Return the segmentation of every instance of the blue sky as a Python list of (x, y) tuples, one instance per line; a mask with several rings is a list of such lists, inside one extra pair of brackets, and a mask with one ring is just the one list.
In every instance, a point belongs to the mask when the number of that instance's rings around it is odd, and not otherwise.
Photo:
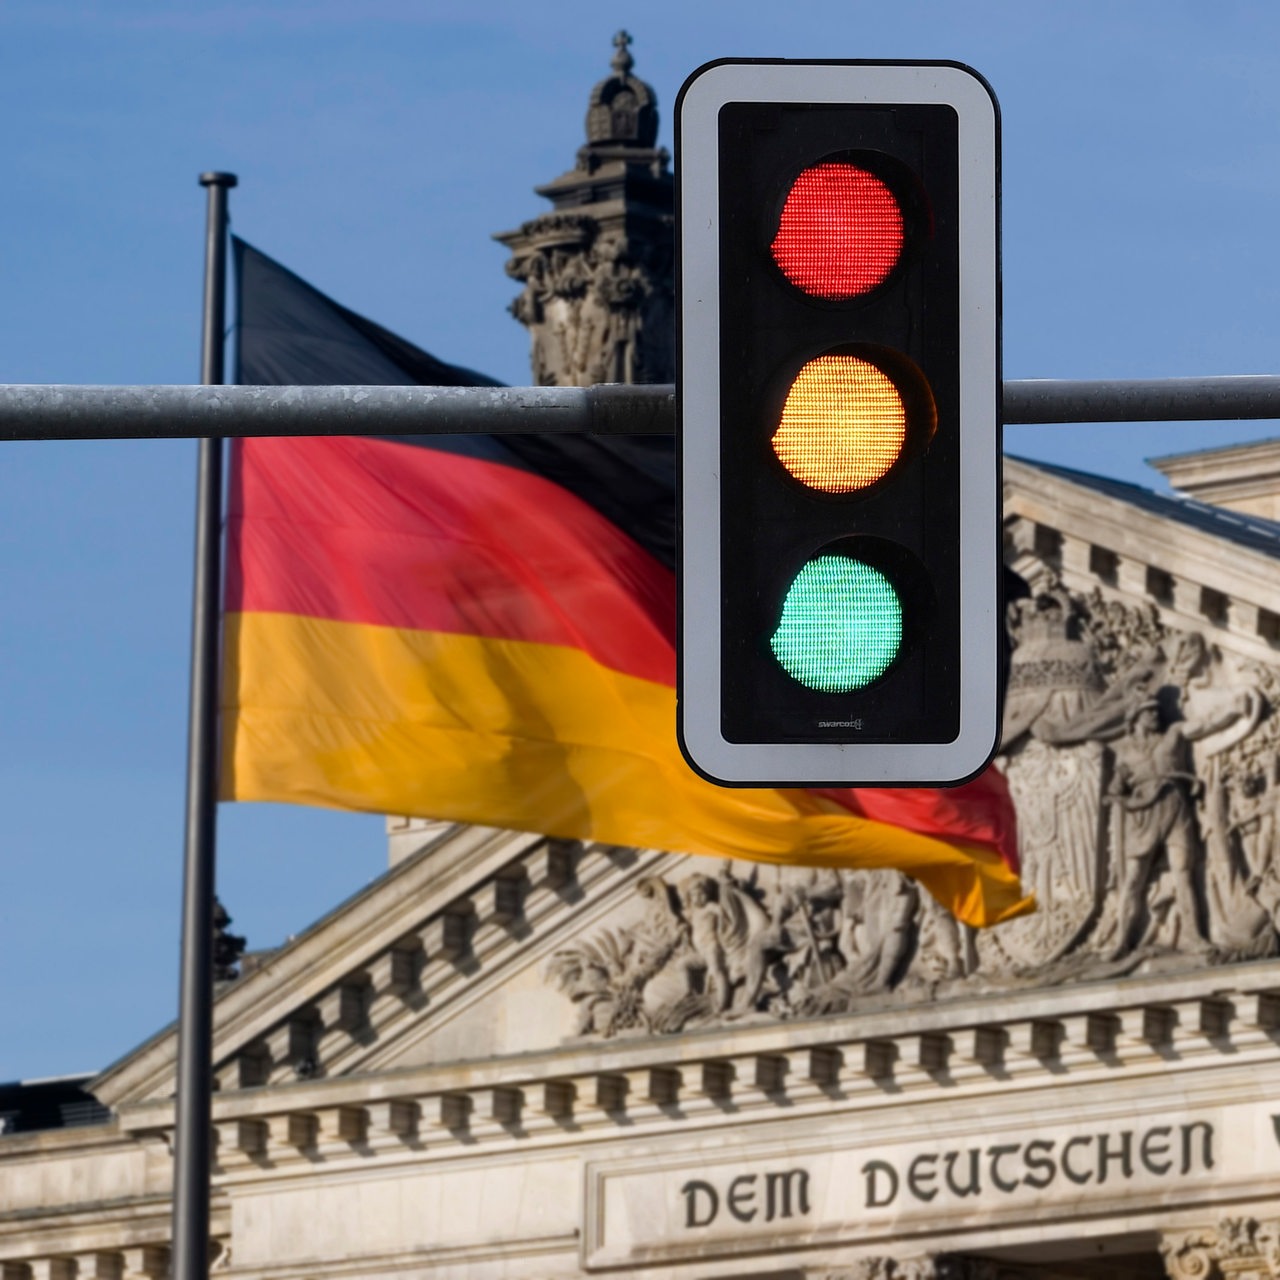
[[(1119, 0), (787, 3), (528, 3), (384, 0), (212, 2), (0, 0), (0, 105), (6, 162), (0, 228), (0, 382), (183, 383), (197, 378), (203, 213), (200, 170), (234, 170), (234, 229), (330, 294), (439, 355), (517, 384), (528, 380), (526, 335), (503, 310), (516, 291), (491, 236), (545, 209), (531, 188), (572, 166), (591, 85), (607, 73), (614, 30), (631, 30), (637, 71), (656, 87), (670, 146), (672, 102), (686, 74), (717, 56), (952, 58), (970, 63), (992, 82), (1003, 108), (1005, 376), (1088, 378), (1279, 372), (1280, 259), (1273, 240), (1280, 214), (1280, 8), (1268, 3)], [(191, 442), (0, 445), (0, 969), (7, 983), (0, 1037), (0, 1081), (99, 1069), (175, 1015), (194, 453)], [(269, 946), (300, 930), (386, 866), (381, 819), (273, 806), (236, 806), (221, 812), (220, 892), (251, 946)], [(1146, 456), (1280, 434), (1276, 423), (1009, 429), (1010, 450), (1158, 486)]]

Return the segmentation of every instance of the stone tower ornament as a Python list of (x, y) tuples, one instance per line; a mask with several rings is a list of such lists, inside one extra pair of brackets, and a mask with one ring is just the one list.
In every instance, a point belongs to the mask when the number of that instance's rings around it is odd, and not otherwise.
[(513, 252), (506, 271), (525, 286), (511, 305), (512, 314), (530, 330), (532, 375), (537, 385), (568, 386), (607, 382), (660, 383), (674, 380), (673, 183), (667, 150), (656, 147), (658, 117), (654, 89), (632, 74), (631, 38), (624, 30), (616, 35), (611, 74), (591, 91), (586, 120), (586, 138), (573, 169), (535, 190), (553, 203), (553, 210), (495, 237)]

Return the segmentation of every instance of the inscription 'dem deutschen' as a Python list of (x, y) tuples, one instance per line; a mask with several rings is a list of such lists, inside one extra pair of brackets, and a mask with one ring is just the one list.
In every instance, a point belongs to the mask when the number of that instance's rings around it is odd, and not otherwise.
[[(1113, 1132), (1079, 1133), (1066, 1138), (1041, 1138), (920, 1153), (909, 1159), (870, 1158), (860, 1166), (860, 1198), (864, 1209), (884, 1209), (896, 1204), (929, 1204), (938, 1198), (964, 1200), (971, 1197), (1011, 1195), (1025, 1188), (1034, 1193), (1046, 1192), (1061, 1178), (1062, 1184), (1112, 1186), (1144, 1174), (1153, 1178), (1188, 1177), (1214, 1169), (1215, 1128), (1210, 1122), (1200, 1120)], [(810, 1172), (802, 1167), (744, 1174), (716, 1181), (692, 1179), (682, 1185), (685, 1230), (706, 1228), (722, 1218), (744, 1223), (769, 1223), (810, 1213)]]

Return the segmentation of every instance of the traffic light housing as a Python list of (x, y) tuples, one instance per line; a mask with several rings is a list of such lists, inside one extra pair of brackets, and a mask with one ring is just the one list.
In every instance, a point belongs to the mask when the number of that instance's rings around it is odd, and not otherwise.
[(680, 447), (680, 741), (689, 763), (716, 782), (745, 785), (950, 784), (969, 778), (987, 763), (996, 746), (999, 631), (999, 400), (998, 108), (987, 84), (970, 69), (951, 63), (721, 61), (702, 68), (685, 83), (677, 104), (678, 350), (677, 394)]

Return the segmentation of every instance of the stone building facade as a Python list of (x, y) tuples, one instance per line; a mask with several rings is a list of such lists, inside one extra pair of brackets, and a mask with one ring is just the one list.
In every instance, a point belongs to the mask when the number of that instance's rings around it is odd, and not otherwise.
[[(902, 875), (767, 868), (471, 827), (392, 819), (389, 872), (312, 928), (221, 988), (215, 1011), (214, 1271), (245, 1280), (555, 1280), (601, 1275), (673, 1280), (1124, 1280), (1280, 1278), (1280, 525), (1253, 514), (1010, 458), (1005, 465), (1005, 556), (1031, 589), (1009, 608), (1013, 655), (1001, 759), (1018, 805), (1025, 872), (1042, 905), (1037, 915), (979, 934), (960, 927)], [(654, 149), (654, 101), (620, 38), (613, 75), (594, 90), (579, 167), (547, 188), (558, 209), (506, 236), (540, 382), (585, 382), (605, 373), (669, 377), (669, 197), (665, 158)], [(176, 1037), (167, 1029), (82, 1087), (103, 1110), (0, 1137), (0, 1278), (164, 1277), (168, 1264)]]

